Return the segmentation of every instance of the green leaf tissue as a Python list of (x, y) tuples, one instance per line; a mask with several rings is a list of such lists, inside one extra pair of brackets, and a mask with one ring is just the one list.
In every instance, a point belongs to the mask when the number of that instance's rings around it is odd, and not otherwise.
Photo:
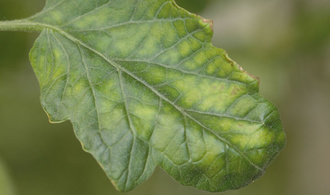
[(0, 31), (36, 31), (40, 33), (30, 53), (30, 60), (40, 85), (42, 106), (52, 123), (71, 121), (76, 136), (82, 144), (82, 148), (96, 159), (118, 191), (131, 191), (149, 178), (158, 165), (172, 177), (183, 185), (192, 186), (198, 189), (215, 192), (241, 188), (261, 176), (267, 167), (285, 145), (286, 139), (280, 119), (278, 109), (258, 94), (259, 80), (245, 71), (240, 66), (230, 59), (224, 50), (214, 47), (211, 42), (213, 32), (212, 22), (182, 9), (172, 0), (47, 0), (44, 9), (35, 15), (25, 19), (0, 22)]

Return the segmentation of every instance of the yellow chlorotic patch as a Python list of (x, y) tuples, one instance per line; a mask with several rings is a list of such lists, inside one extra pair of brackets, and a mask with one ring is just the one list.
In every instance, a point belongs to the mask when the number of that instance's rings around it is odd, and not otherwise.
[(202, 111), (221, 111), (225, 110), (228, 104), (228, 94), (225, 92), (229, 89), (228, 88), (225, 82), (212, 82), (208, 80), (202, 80), (199, 84), (199, 88), (201, 92), (203, 95), (203, 100), (198, 104), (198, 108)]
[(178, 46), (178, 52), (180, 53), (181, 57), (185, 57), (191, 53), (190, 43), (186, 40), (184, 41), (182, 41)]
[(176, 89), (171, 86), (165, 85), (163, 86), (162, 86), (161, 90), (165, 96), (169, 98), (169, 99), (173, 101), (176, 100), (176, 99), (180, 94)]
[[(155, 67), (153, 67), (149, 69), (147, 70), (149, 71), (143, 73), (149, 77), (147, 78), (145, 79), (147, 80), (149, 84), (150, 83), (154, 85), (158, 84), (162, 84), (162, 83), (166, 82), (166, 73), (163, 68)], [(150, 75), (150, 72), (152, 72), (152, 75)]]
[(137, 44), (136, 45), (135, 50), (137, 50), (137, 54), (135, 56), (139, 58), (145, 58), (153, 56), (153, 55), (159, 51), (159, 47), (158, 40), (154, 37), (152, 37), (143, 41), (142, 46), (138, 47), (140, 46)]
[(157, 57), (156, 61), (162, 63), (162, 64), (171, 65), (177, 65), (180, 60), (180, 55), (177, 51), (173, 50), (168, 50), (164, 52), (165, 53), (159, 54), (161, 55)]
[(181, 79), (180, 79), (172, 83), (172, 87), (173, 86), (177, 89), (182, 93), (184, 94), (188, 92), (192, 87), (193, 86), (195, 86), (196, 80), (196, 78), (192, 77), (188, 77), (188, 76)]
[(54, 80), (55, 79), (59, 79), (59, 77), (62, 77), (65, 73), (66, 75), (66, 68), (63, 66), (58, 66), (55, 73), (53, 75)]
[(185, 27), (184, 21), (182, 20), (178, 20), (173, 22), (173, 26), (174, 26), (177, 33), (179, 37), (184, 37), (187, 33)]
[(243, 94), (245, 94), (247, 90), (245, 85), (244, 84), (240, 84), (234, 83), (232, 84), (231, 84), (227, 91), (228, 91), (228, 95), (232, 98), (229, 99), (233, 99), (242, 95)]
[(216, 105), (220, 103), (219, 98), (215, 95), (209, 95), (203, 99), (204, 100), (200, 102), (197, 107), (198, 107), (199, 110), (203, 111), (207, 111), (214, 107)]
[(73, 89), (73, 92), (76, 94), (81, 94), (86, 89), (87, 85), (86, 86), (86, 81), (82, 80), (79, 80), (76, 84)]
[(127, 56), (131, 53), (132, 49), (132, 47), (128, 44), (123, 41), (119, 41), (115, 42), (112, 46), (113, 47), (116, 49), (121, 56)]
[(211, 75), (215, 75), (214, 74), (219, 68), (214, 64), (216, 63), (211, 63), (207, 66), (206, 70), (207, 74)]
[(230, 130), (235, 133), (247, 135), (251, 135), (256, 132), (263, 128), (263, 124), (255, 123), (250, 122), (243, 119), (233, 119), (233, 125), (232, 125)]
[(234, 123), (236, 122), (235, 119), (223, 117), (223, 118), (220, 119), (220, 120), (217, 118), (212, 119), (215, 120), (215, 125), (216, 123), (219, 127), (220, 132), (223, 133), (230, 133), (230, 131)]
[(254, 108), (256, 107), (258, 102), (250, 96), (244, 96), (240, 98), (238, 102), (237, 100), (234, 105), (233, 104), (228, 112), (232, 115), (237, 116), (242, 116), (242, 117), (246, 115), (250, 111)]
[(88, 29), (101, 28), (105, 26), (107, 26), (107, 20), (103, 20), (104, 16), (110, 15), (111, 10), (107, 9), (106, 10), (106, 7), (102, 9), (99, 9), (95, 12), (94, 13), (92, 17), (91, 16), (87, 17), (88, 16), (82, 17), (76, 21), (72, 24), (76, 29)]
[(54, 11), (50, 12), (49, 18), (52, 18), (53, 21), (62, 22), (63, 20), (64, 15), (63, 12), (59, 11)]
[(163, 6), (161, 10), (159, 12), (157, 16), (157, 18), (167, 18), (169, 16), (170, 12), (169, 6), (171, 6), (171, 5), (167, 3), (167, 4)]
[(194, 34), (193, 36), (197, 39), (201, 41), (203, 41), (207, 39), (208, 38), (205, 32), (203, 31), (199, 31), (195, 33)]
[(256, 80), (256, 79), (252, 77), (245, 72), (241, 72), (242, 71), (238, 72), (234, 72), (232, 75), (231, 73), (231, 79), (247, 83), (250, 83)]
[[(111, 112), (99, 113), (99, 117), (101, 122), (100, 125), (103, 129), (108, 129), (112, 124), (116, 124), (120, 125), (121, 122), (122, 123), (126, 123), (125, 116), (126, 113), (123, 112), (122, 107), (114, 107), (114, 109), (111, 109)], [(121, 124), (122, 125), (124, 124)]]
[[(274, 132), (270, 132), (268, 128), (263, 127), (252, 134), (238, 134), (232, 137), (231, 141), (236, 144), (240, 146), (240, 148), (244, 149), (248, 149), (264, 147), (272, 143), (273, 139), (275, 138), (275, 134)], [(242, 128), (245, 128), (245, 126), (242, 126)]]
[(254, 151), (250, 153), (249, 158), (250, 160), (256, 164), (263, 163), (264, 159), (264, 158), (267, 154), (267, 151), (264, 149), (258, 149), (254, 150)]
[(196, 63), (199, 64), (204, 64), (208, 59), (205, 51), (203, 50), (199, 52), (193, 57), (195, 58), (193, 58)]
[[(183, 127), (184, 126), (177, 123), (179, 118), (181, 118), (181, 116), (176, 113), (175, 112), (171, 114), (173, 110), (172, 108), (168, 106), (164, 106), (163, 112), (158, 116), (158, 122), (153, 133), (153, 139), (151, 140), (153, 145), (158, 149), (162, 151), (164, 150), (174, 137), (176, 135), (180, 135), (178, 134)], [(164, 140), (162, 141), (159, 140)]]
[(202, 48), (203, 45), (202, 44), (199, 40), (196, 40), (196, 39), (192, 37), (188, 37), (187, 40), (189, 40), (190, 46), (192, 51), (194, 52)]
[(163, 45), (165, 49), (170, 47), (175, 44), (178, 40), (178, 35), (177, 35), (175, 30), (171, 24), (167, 22), (161, 22), (163, 23), (159, 23), (162, 25), (163, 33), (164, 31), (162, 45)]
[(221, 77), (226, 77), (232, 73), (233, 69), (231, 65), (231, 64), (225, 62), (224, 63), (222, 58), (219, 58), (215, 59), (213, 63), (217, 66), (217, 71), (218, 71), (216, 75), (220, 76)]
[(66, 55), (63, 55), (62, 51), (60, 49), (56, 48), (52, 48), (52, 52), (55, 58), (55, 59), (59, 59), (64, 58), (62, 57)]
[(203, 96), (202, 95), (199, 89), (195, 88), (192, 89), (185, 94), (180, 101), (180, 103), (184, 105), (185, 108), (190, 108), (195, 104), (200, 101)]
[(183, 65), (181, 66), (185, 68), (183, 69), (190, 70), (196, 70), (198, 68), (199, 64), (197, 64), (194, 60), (190, 59), (190, 60), (185, 61)]

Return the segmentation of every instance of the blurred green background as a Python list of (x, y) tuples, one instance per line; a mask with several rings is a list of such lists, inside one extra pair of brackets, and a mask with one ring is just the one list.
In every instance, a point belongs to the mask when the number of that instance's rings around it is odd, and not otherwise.
[[(230, 56), (250, 73), (261, 78), (260, 93), (279, 107), (283, 123), (288, 139), (285, 149), (267, 170), (266, 174), (255, 182), (240, 190), (215, 194), (232, 195), (308, 195), (312, 194), (323, 195), (330, 195), (330, 0), (177, 0), (178, 4), (190, 10), (214, 21), (214, 34), (213, 43), (218, 47), (226, 49)], [(28, 53), (37, 35), (36, 33), (13, 32), (0, 32), (0, 195), (114, 195), (118, 194), (92, 156), (84, 152), (74, 135), (70, 122), (51, 126), (40, 105), (38, 84), (28, 60)], [(133, 195), (189, 195), (202, 195), (212, 194), (180, 185), (159, 168), (148, 181), (135, 190), (124, 194)], [(41, 10), (44, 4), (44, 0), (0, 0), (0, 20), (20, 19), (31, 15)]]

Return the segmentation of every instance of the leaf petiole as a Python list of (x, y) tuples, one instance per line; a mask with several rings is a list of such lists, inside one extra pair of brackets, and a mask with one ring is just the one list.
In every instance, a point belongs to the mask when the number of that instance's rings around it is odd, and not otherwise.
[(12, 20), (8, 21), (0, 21), (0, 31), (28, 31), (26, 32), (36, 31), (40, 32), (40, 31), (45, 28), (41, 25), (37, 23), (26, 20)]

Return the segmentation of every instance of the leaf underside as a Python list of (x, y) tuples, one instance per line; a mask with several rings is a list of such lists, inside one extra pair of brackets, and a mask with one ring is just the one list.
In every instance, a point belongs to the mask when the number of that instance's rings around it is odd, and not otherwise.
[(52, 123), (71, 120), (76, 135), (82, 144), (84, 150), (92, 154), (99, 163), (116, 188), (121, 191), (127, 191), (133, 189), (150, 177), (156, 166), (160, 166), (170, 175), (182, 184), (209, 191), (223, 191), (242, 187), (259, 177), (285, 144), (285, 137), (277, 108), (258, 94), (258, 80), (247, 73), (227, 56), (224, 50), (216, 48), (211, 44), (212, 30), (209, 22), (180, 8), (171, 0), (47, 0), (44, 10), (27, 20), (43, 25), (44, 29), (31, 50), (30, 59), (40, 84), (41, 92), (41, 102)]

